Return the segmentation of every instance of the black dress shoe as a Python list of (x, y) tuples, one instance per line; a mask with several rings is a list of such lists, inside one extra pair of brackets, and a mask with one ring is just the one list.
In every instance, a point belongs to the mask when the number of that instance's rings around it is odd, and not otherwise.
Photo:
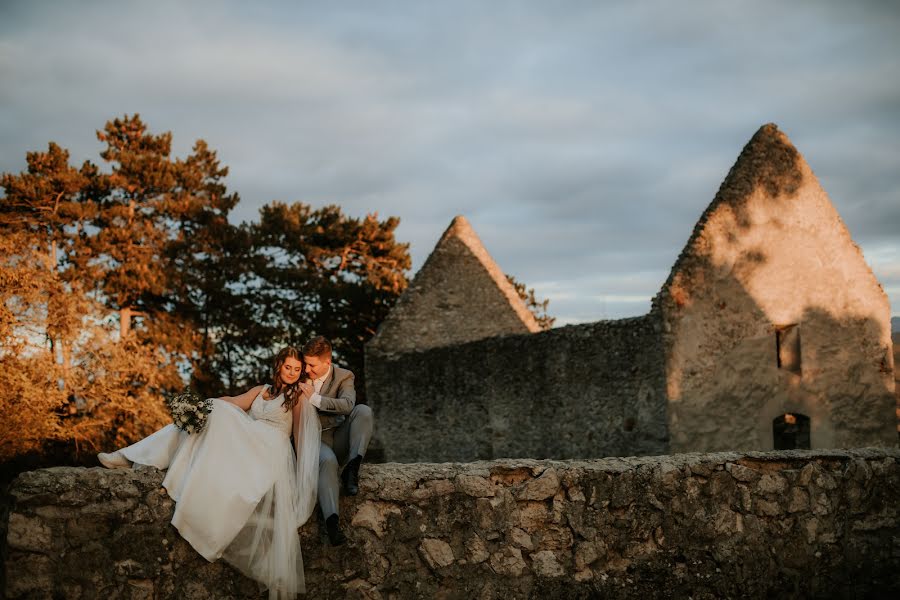
[(339, 526), (338, 514), (334, 514), (326, 519), (326, 530), (330, 545), (333, 546), (339, 546), (344, 544), (347, 540), (346, 536), (344, 535)]
[(346, 496), (354, 496), (358, 494), (359, 476), (359, 469), (362, 461), (362, 457), (358, 456), (350, 461), (343, 470), (341, 476)]

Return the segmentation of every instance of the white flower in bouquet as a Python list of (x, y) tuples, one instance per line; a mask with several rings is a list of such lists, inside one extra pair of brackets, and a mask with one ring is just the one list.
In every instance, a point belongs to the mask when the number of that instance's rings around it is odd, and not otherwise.
[(212, 399), (202, 399), (188, 387), (181, 393), (167, 398), (166, 402), (176, 427), (190, 434), (201, 432), (206, 423), (207, 418), (212, 409), (213, 404)]

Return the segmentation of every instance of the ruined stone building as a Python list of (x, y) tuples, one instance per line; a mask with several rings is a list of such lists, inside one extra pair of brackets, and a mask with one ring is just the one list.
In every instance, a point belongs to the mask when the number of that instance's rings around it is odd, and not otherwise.
[(897, 367), (898, 362), (900, 362), (900, 332), (893, 332), (892, 334), (894, 369), (894, 380), (895, 386), (896, 410), (898, 438), (900, 438), (900, 371)]
[(895, 385), (888, 299), (809, 166), (783, 133), (771, 124), (762, 127), (747, 144), (695, 228), (646, 316), (541, 330), (464, 218), (457, 216), (366, 349), (367, 395), (377, 415), (377, 436), (389, 461), (467, 461), (502, 457), (581, 458), (704, 451), (847, 447), (897, 444)]

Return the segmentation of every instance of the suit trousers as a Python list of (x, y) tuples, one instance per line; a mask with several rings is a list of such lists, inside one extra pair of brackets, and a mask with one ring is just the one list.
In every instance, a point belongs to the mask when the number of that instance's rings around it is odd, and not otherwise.
[(319, 460), (318, 491), (318, 500), (324, 519), (339, 512), (339, 466), (344, 465), (354, 458), (364, 456), (373, 432), (374, 421), (372, 411), (367, 405), (356, 405), (346, 419), (339, 426), (322, 432)]

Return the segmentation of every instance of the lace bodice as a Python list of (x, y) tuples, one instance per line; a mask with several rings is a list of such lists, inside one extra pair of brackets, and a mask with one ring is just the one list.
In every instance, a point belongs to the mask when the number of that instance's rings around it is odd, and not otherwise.
[(256, 397), (250, 407), (249, 413), (252, 418), (259, 421), (263, 421), (281, 431), (287, 436), (291, 436), (292, 426), (292, 415), (291, 411), (286, 411), (282, 404), (284, 400), (283, 393), (269, 400), (263, 399), (263, 393), (268, 389), (268, 385)]

